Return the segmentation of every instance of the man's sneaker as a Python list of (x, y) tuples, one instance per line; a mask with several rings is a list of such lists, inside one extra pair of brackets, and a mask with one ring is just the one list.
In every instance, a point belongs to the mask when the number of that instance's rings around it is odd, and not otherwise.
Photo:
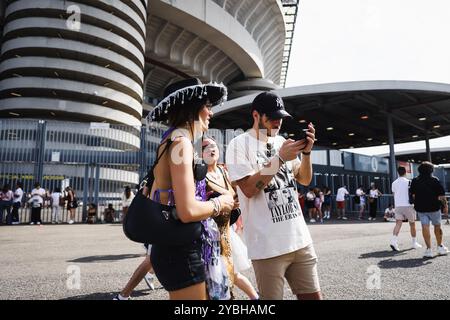
[(30, 222), (30, 225), (34, 225), (34, 222)]
[(37, 225), (40, 225), (42, 223), (38, 222), (37, 221)]
[(422, 245), (417, 242), (418, 241), (413, 241), (412, 246), (413, 249), (417, 249), (422, 248)]
[(343, 216), (345, 217), (342, 217), (343, 220), (347, 220), (347, 217)]
[(447, 255), (449, 252), (448, 248), (443, 245), (439, 245), (441, 246), (438, 246), (438, 255)]
[(422, 256), (425, 258), (433, 258), (433, 254), (431, 248), (427, 248), (425, 251), (424, 255)]
[(154, 276), (150, 273), (148, 272), (144, 277), (144, 279), (146, 283), (151, 290), (155, 290), (154, 281)]
[(314, 219), (310, 219), (309, 223), (310, 222), (311, 223), (315, 223), (317, 221)]
[(130, 297), (124, 297), (119, 294), (118, 294), (112, 299), (115, 300), (130, 300)]
[(70, 221), (67, 223), (72, 224), (75, 222), (73, 220), (68, 220)]
[(390, 244), (390, 248), (391, 247), (393, 251), (400, 251), (397, 241), (393, 240), (391, 240)]

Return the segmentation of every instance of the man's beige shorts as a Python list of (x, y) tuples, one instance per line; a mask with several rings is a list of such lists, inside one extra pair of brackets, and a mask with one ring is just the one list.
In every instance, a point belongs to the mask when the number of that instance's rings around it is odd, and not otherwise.
[(283, 300), (284, 277), (295, 295), (319, 292), (320, 288), (317, 269), (317, 257), (313, 245), (311, 245), (293, 252), (272, 258), (256, 260), (252, 260), (259, 292), (261, 300)]
[(410, 222), (414, 222), (416, 219), (416, 211), (415, 211), (413, 206), (398, 206), (400, 207), (395, 207), (395, 219), (398, 220), (407, 220)]

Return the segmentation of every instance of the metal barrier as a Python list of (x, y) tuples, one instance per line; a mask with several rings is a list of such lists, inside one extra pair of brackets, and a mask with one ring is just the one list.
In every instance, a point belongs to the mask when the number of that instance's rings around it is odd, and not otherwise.
[[(25, 194), (24, 205), (20, 210), (20, 218), (22, 223), (30, 221), (30, 209), (26, 205), (35, 181), (39, 181), (48, 194), (41, 216), (44, 222), (51, 222), (51, 209), (49, 199), (50, 192), (59, 186), (63, 189), (69, 185), (73, 188), (80, 202), (76, 212), (75, 222), (86, 221), (88, 204), (95, 204), (97, 208), (97, 217), (100, 221), (105, 208), (111, 203), (116, 211), (116, 219), (120, 218), (121, 210), (121, 196), (126, 185), (134, 189), (155, 160), (156, 150), (163, 132), (168, 128), (161, 126), (149, 128), (101, 123), (86, 123), (54, 121), (11, 119), (2, 119), (0, 123), (0, 187), (6, 183), (10, 184), (13, 190), (18, 181), (22, 182)], [(328, 183), (333, 190), (345, 183), (352, 189), (352, 182), (356, 185), (363, 182), (363, 177), (349, 174), (335, 174), (331, 173), (324, 178), (315, 175), (312, 185)], [(231, 132), (212, 129), (207, 134), (214, 137), (221, 151), (222, 162), (227, 142), (234, 136), (235, 132)], [(389, 203), (393, 203), (392, 195), (385, 194), (378, 201), (378, 214), (383, 214)], [(358, 212), (352, 194), (346, 202), (346, 211), (350, 216)], [(63, 221), (67, 221), (67, 203), (63, 210)], [(381, 180), (383, 189), (387, 189), (388, 182)], [(333, 197), (332, 208), (335, 213), (335, 197)]]

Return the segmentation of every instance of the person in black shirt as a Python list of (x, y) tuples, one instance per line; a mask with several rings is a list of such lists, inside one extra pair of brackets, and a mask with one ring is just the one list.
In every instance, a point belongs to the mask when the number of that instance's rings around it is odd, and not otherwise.
[(422, 232), (427, 248), (424, 255), (424, 258), (432, 258), (433, 254), (431, 248), (430, 221), (433, 225), (437, 243), (438, 245), (438, 255), (445, 255), (450, 251), (442, 244), (443, 233), (441, 227), (441, 206), (447, 207), (447, 203), (445, 199), (445, 192), (438, 178), (432, 176), (434, 168), (432, 163), (428, 162), (423, 162), (418, 168), (419, 176), (413, 179), (411, 184), (410, 191), (414, 199), (414, 207), (418, 214), (422, 225)]

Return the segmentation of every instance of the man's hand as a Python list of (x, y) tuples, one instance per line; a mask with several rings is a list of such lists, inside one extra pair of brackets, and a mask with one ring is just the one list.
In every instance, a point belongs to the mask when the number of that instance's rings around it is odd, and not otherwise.
[(295, 141), (291, 139), (287, 139), (283, 144), (279, 150), (279, 156), (285, 161), (290, 161), (295, 159), (305, 146), (305, 140), (303, 140)]

